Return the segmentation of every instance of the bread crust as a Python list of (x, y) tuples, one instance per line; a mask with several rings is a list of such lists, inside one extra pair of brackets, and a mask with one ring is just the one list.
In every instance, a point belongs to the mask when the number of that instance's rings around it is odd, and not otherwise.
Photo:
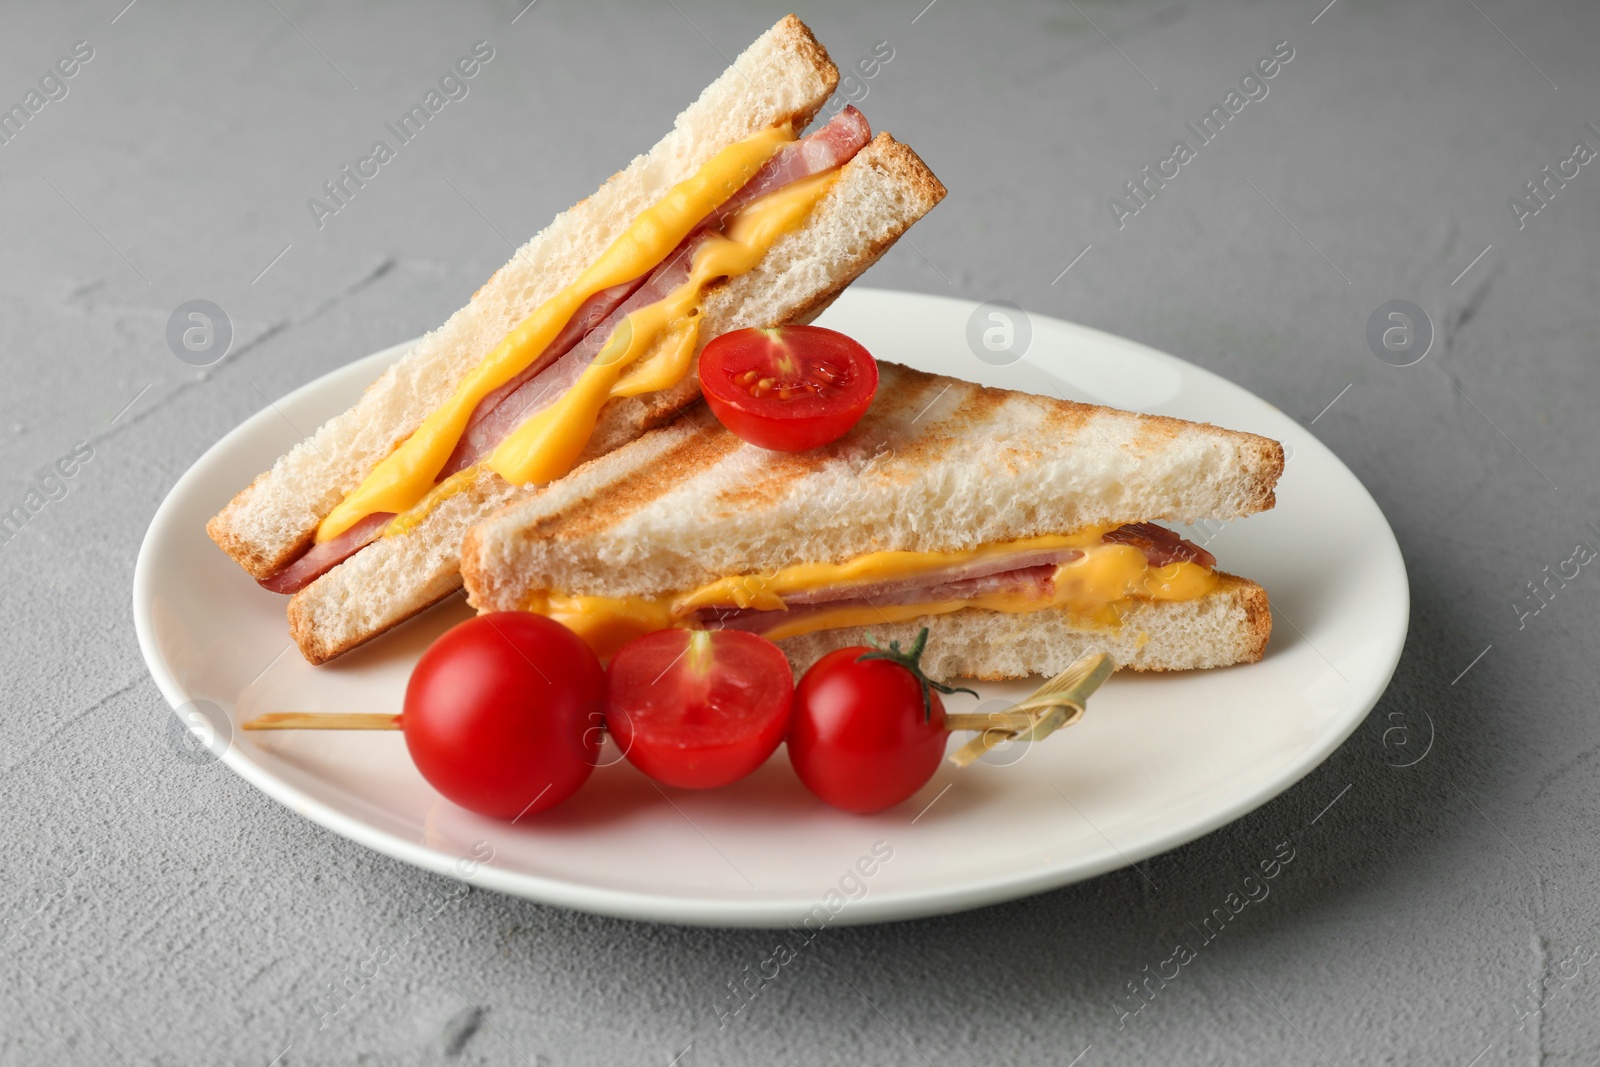
[(827, 95), (812, 108), (794, 112), (790, 117), (799, 130), (810, 123), (837, 86), (839, 78), (838, 70), (827, 50), (810, 29), (796, 14), (790, 13), (778, 21), (770, 32), (772, 40), (783, 50), (796, 56), (830, 87)]
[(425, 590), (418, 590), (401, 611), (371, 628), (363, 630), (357, 635), (330, 637), (312, 605), (299, 599), (299, 593), (290, 598), (287, 614), (291, 637), (305, 660), (313, 666), (320, 666), (361, 646), (416, 616), (460, 590), (462, 586), (459, 576), (446, 588), (429, 587)]
[(273, 473), (269, 470), (258, 475), (206, 524), (206, 532), (217, 545), (258, 581), (269, 577), (290, 560), (296, 558), (308, 548), (314, 539), (314, 531), (307, 533), (283, 551), (269, 551), (237, 530), (236, 517), (246, 508), (257, 489), (271, 477)]

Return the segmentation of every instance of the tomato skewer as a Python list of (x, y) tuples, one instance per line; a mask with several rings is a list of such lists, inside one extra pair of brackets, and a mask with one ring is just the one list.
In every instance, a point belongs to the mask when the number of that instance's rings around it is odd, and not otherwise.
[(846, 810), (869, 814), (900, 803), (925, 785), (943, 757), (947, 732), (976, 731), (980, 734), (948, 758), (963, 767), (1007, 741), (1037, 741), (1083, 717), (1085, 700), (1115, 669), (1104, 653), (1085, 656), (1022, 702), (1000, 713), (945, 714), (939, 694), (955, 691), (925, 677), (919, 664), (928, 633), (924, 628), (910, 649), (860, 647), (837, 650), (818, 661), (791, 694), (786, 658), (770, 641), (740, 631), (662, 631), (633, 641), (613, 660), (609, 683), (612, 693), (603, 726), (598, 710), (608, 683), (592, 653), (565, 628), (534, 614), (508, 613), (474, 618), (449, 632), (419, 662), (403, 714), (270, 712), (243, 723), (242, 730), (403, 730), (420, 771), (442, 794), (475, 812), (512, 819), (556, 805), (583, 784), (594, 765), (603, 729), (612, 734), (638, 769), (666, 785), (710, 789), (744, 777), (767, 759), (787, 730), (790, 759), (802, 781), (821, 800)]

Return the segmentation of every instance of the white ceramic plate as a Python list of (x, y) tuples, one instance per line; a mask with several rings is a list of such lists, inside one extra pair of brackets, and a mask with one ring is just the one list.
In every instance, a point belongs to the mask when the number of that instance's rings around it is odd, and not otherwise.
[[(990, 384), (1199, 420), (1276, 437), (1290, 454), (1275, 511), (1193, 534), (1216, 554), (1221, 566), (1261, 582), (1276, 612), (1273, 639), (1261, 664), (1174, 676), (1115, 675), (1096, 696), (1084, 721), (1042, 744), (993, 753), (994, 763), (960, 770), (947, 766), (911, 801), (874, 817), (844, 815), (813, 800), (796, 781), (781, 751), (750, 779), (711, 794), (658, 789), (623, 761), (605, 766), (564, 806), (512, 825), (477, 817), (443, 800), (418, 776), (397, 733), (243, 733), (236, 724), (266, 711), (399, 710), (409, 669), (432, 638), (469, 613), (458, 597), (329, 666), (312, 669), (287, 643), (283, 598), (262, 590), (205, 537), (205, 520), (309, 429), (346, 408), (406, 344), (379, 352), (309, 384), (252, 417), (211, 449), (182, 477), (154, 517), (138, 558), (133, 595), (138, 638), (153, 676), (175, 709), (174, 743), (188, 741), (185, 720), (226, 765), (275, 799), (341, 835), (407, 862), (494, 889), (561, 906), (646, 920), (728, 926), (875, 922), (971, 908), (1082, 880), (1187, 842), (1254, 809), (1305, 775), (1341, 743), (1375, 704), (1397, 664), (1408, 619), (1408, 586), (1400, 551), (1380, 509), (1350, 471), (1303, 427), (1259, 398), (1203, 370), (1130, 341), (1037, 315), (1022, 361), (999, 367), (976, 359), (966, 339), (979, 307), (968, 301), (857, 288), (847, 292), (821, 321), (856, 337), (879, 357)], [(951, 697), (948, 710), (963, 711), (1028, 692), (1034, 683), (980, 686), (981, 698)]]

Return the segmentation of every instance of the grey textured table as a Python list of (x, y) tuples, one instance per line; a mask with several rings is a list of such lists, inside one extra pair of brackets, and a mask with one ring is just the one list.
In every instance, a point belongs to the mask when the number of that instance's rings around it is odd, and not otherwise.
[[(443, 320), (518, 242), (660, 135), (680, 107), (784, 9), (731, 3), (388, 5), (112, 3), (6, 5), (0, 37), (0, 105), (40, 96), (0, 147), (0, 438), (6, 443), (0, 509), (41, 504), (0, 546), (6, 588), (0, 908), (0, 1061), (22, 1064), (618, 1063), (1295, 1063), (1592, 1064), (1600, 1059), (1600, 909), (1594, 829), (1600, 797), (1594, 644), (1597, 581), (1574, 546), (1600, 546), (1596, 243), (1600, 173), (1573, 158), (1576, 141), (1600, 149), (1600, 7), (1574, 0), (1191, 2), (813, 4), (801, 12), (843, 64), (887, 41), (894, 57), (863, 85), (872, 121), (916, 144), (952, 196), (871, 274), (869, 284), (1006, 300), (1135, 338), (1221, 372), (1309, 424), (1368, 484), (1398, 532), (1413, 582), (1412, 630), (1394, 685), (1372, 716), (1325, 766), (1253, 815), (1144, 866), (1002, 907), (928, 921), (832, 931), (723, 1028), (730, 988), (771, 953), (774, 934), (669, 928), (575, 915), (476, 890), (421, 924), (446, 882), (348, 843), (271, 802), (220, 765), (186, 763), (168, 746), (168, 711), (141, 663), (127, 608), (135, 553), (148, 519), (177, 476), (210, 444), (273, 396)], [(494, 57), (419, 135), (334, 214), (317, 219), (306, 204), (480, 40)], [(1176, 979), (1133, 994), (1250, 868), (1296, 833), (1296, 862)], [(169, 315), (194, 298), (217, 302), (235, 331), (228, 358), (203, 372), (176, 360), (165, 339)], [(1419, 304), (1434, 325), (1426, 358), (1413, 347), (1379, 360), (1366, 340), (1369, 316), (1396, 298)], [(379, 948), (397, 955), (326, 1021), (316, 1005)], [(1281, 41), (1294, 54), (1230, 108), (1224, 98)], [(1174, 176), (1145, 204), (1124, 187), (1148, 166)], [(1217, 104), (1237, 112), (1208, 143), (1187, 131)], [(1166, 165), (1183, 139), (1195, 158)]]

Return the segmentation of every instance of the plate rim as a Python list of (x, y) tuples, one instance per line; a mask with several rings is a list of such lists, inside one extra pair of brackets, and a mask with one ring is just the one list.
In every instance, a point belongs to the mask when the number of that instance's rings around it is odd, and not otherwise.
[[(1336, 729), (1323, 734), (1274, 778), (1220, 806), (1205, 817), (1159, 833), (1125, 850), (1114, 845), (1096, 857), (1054, 862), (1025, 873), (1000, 873), (954, 885), (922, 887), (867, 895), (830, 917), (828, 925), (860, 925), (947, 914), (1021, 898), (1094, 878), (1195, 841), (1257, 809), (1299, 783), (1348, 739), (1386, 693), (1402, 656), (1411, 614), (1409, 575), (1392, 525), (1361, 479), (1307, 427), (1300, 427), (1310, 442), (1348, 474), (1379, 516), (1386, 539), (1379, 547), (1391, 555), (1399, 576), (1393, 638), (1384, 643), (1387, 659), (1368, 691), (1350, 700), (1351, 709)], [(821, 902), (806, 896), (730, 900), (656, 894), (579, 883), (482, 864), (464, 874), (456, 858), (371, 825), (308, 794), (249, 758), (243, 747), (228, 744), (217, 760), (269, 797), (312, 822), (372, 850), (434, 873), (537, 902), (637, 921), (726, 928), (783, 928)], [(347, 362), (297, 387), (244, 419), (196, 458), (170, 488), (152, 517), (138, 551), (131, 592), (136, 637), (148, 670), (174, 715), (192, 699), (166, 662), (154, 636), (152, 558), (166, 528), (174, 523), (189, 484), (203, 476), (215, 456), (274, 416), (276, 405), (294, 402), (358, 362), (392, 363), (421, 340), (415, 337)], [(1042, 313), (1027, 312), (1032, 317), (1111, 345), (1128, 346), (1278, 410), (1251, 390), (1201, 366), (1126, 337)], [(911, 298), (977, 308), (982, 301), (945, 295), (854, 286), (844, 294), (859, 299)]]

